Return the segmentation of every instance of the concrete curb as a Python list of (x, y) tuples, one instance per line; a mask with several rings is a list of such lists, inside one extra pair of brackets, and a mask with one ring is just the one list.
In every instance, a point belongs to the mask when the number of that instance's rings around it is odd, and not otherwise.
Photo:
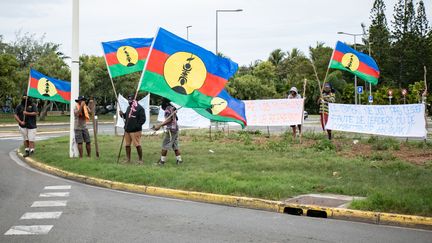
[(62, 170), (45, 164), (28, 157), (24, 158), (18, 150), (17, 155), (29, 165), (34, 168), (50, 174), (84, 183), (91, 185), (112, 189), (145, 194), (150, 195), (180, 199), (238, 207), (269, 211), (279, 213), (283, 213), (295, 215), (326, 218), (338, 219), (363, 222), (384, 225), (388, 225), (419, 228), (432, 230), (432, 217), (428, 217), (377, 212), (356, 210), (341, 208), (324, 207), (313, 205), (305, 205), (288, 203), (277, 201), (254, 198), (235, 196), (206, 193), (165, 188), (125, 183), (85, 176)]

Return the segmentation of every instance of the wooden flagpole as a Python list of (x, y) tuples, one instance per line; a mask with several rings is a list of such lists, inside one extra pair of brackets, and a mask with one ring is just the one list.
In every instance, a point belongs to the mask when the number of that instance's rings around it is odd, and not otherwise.
[(99, 157), (99, 150), (97, 138), (97, 122), (95, 118), (98, 117), (95, 115), (96, 109), (96, 102), (93, 96), (89, 101), (89, 107), (91, 111), (92, 115), (92, 123), (93, 127), (94, 141), (96, 156), (98, 159)]
[[(425, 111), (425, 116), (424, 114), (425, 120), (425, 126), (426, 132), (427, 130), (427, 94), (428, 90), (427, 85), (427, 69), (425, 65), (424, 67), (424, 75), (425, 89), (422, 95), (422, 102), (424, 103)], [(427, 131), (426, 133), (426, 137), (425, 135), (424, 141), (426, 144), (427, 139)]]
[(305, 96), (306, 90), (307, 80), (305, 77), (303, 87), (303, 97), (302, 95), (303, 100), (302, 115), (301, 128), (299, 136), (300, 143), (302, 143), (302, 136), (303, 130), (304, 118), (305, 102)]
[[(160, 28), (158, 28), (155, 36), (150, 47), (145, 64), (143, 68), (139, 82), (134, 96), (134, 100), (136, 100), (139, 91), (140, 85), (141, 87), (142, 80), (144, 77), (146, 68), (152, 52), (154, 44), (157, 38), (158, 33)], [(117, 160), (117, 164), (119, 161), (124, 141), (126, 131), (123, 132), (122, 140), (120, 146), (118, 155)], [(128, 116), (129, 116), (132, 111), (132, 109), (131, 108), (129, 114), (124, 114)], [(126, 127), (129, 120), (126, 120), (125, 127)]]

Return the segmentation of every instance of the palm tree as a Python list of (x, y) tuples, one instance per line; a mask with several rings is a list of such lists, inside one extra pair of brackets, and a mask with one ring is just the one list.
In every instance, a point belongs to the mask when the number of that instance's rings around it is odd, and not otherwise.
[(269, 57), (268, 60), (269, 61), (276, 67), (280, 65), (284, 58), (286, 54), (282, 50), (278, 48), (271, 52)]

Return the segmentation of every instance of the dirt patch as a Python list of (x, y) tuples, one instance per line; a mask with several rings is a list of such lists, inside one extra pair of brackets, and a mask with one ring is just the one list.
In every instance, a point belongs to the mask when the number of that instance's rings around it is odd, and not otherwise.
[[(401, 160), (417, 165), (425, 165), (427, 162), (432, 160), (432, 151), (429, 149), (416, 148), (402, 143), (400, 145), (399, 150), (389, 149), (384, 151), (390, 153), (395, 157)], [(347, 141), (334, 141), (335, 147), (344, 147), (344, 149), (338, 150), (338, 155), (351, 158), (359, 156), (370, 157), (374, 153), (380, 152), (381, 151), (374, 150), (370, 144), (366, 144), (360, 143), (355, 144), (351, 141), (352, 144), (347, 145)]]

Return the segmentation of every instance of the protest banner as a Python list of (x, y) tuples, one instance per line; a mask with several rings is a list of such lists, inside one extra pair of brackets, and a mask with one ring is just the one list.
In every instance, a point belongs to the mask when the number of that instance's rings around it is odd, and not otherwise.
[[(150, 107), (149, 103), (150, 99), (150, 95), (147, 95), (142, 99), (137, 102), (144, 108), (145, 112), (146, 120), (142, 127), (142, 129), (149, 129), (150, 127)], [(129, 101), (125, 98), (124, 98), (120, 93), (118, 97), (118, 102), (120, 109), (124, 114), (129, 106), (128, 102)], [(116, 126), (119, 127), (124, 127), (124, 119), (122, 119), (119, 115), (119, 109), (118, 109), (116, 114), (118, 119), (117, 120)]]
[(248, 122), (248, 126), (286, 126), (293, 125), (302, 124), (303, 114), (303, 107), (304, 99), (269, 99), (267, 100), (248, 100), (244, 101), (246, 106), (246, 117)]
[[(199, 114), (194, 110), (192, 108), (188, 108), (182, 107), (184, 108), (178, 109), (177, 115), (178, 119), (178, 125), (184, 127), (206, 128), (210, 126), (210, 120), (204, 117)], [(160, 108), (157, 121), (162, 122), (165, 120), (164, 114), (164, 111)], [(174, 106), (178, 108), (180, 107), (176, 105), (175, 105)]]
[(425, 108), (423, 104), (393, 105), (376, 105), (372, 106), (360, 105), (350, 105), (330, 103), (329, 106), (329, 117), (326, 129), (350, 132), (363, 133), (378, 135), (401, 137), (426, 137), (427, 133), (424, 116), (425, 112)]

